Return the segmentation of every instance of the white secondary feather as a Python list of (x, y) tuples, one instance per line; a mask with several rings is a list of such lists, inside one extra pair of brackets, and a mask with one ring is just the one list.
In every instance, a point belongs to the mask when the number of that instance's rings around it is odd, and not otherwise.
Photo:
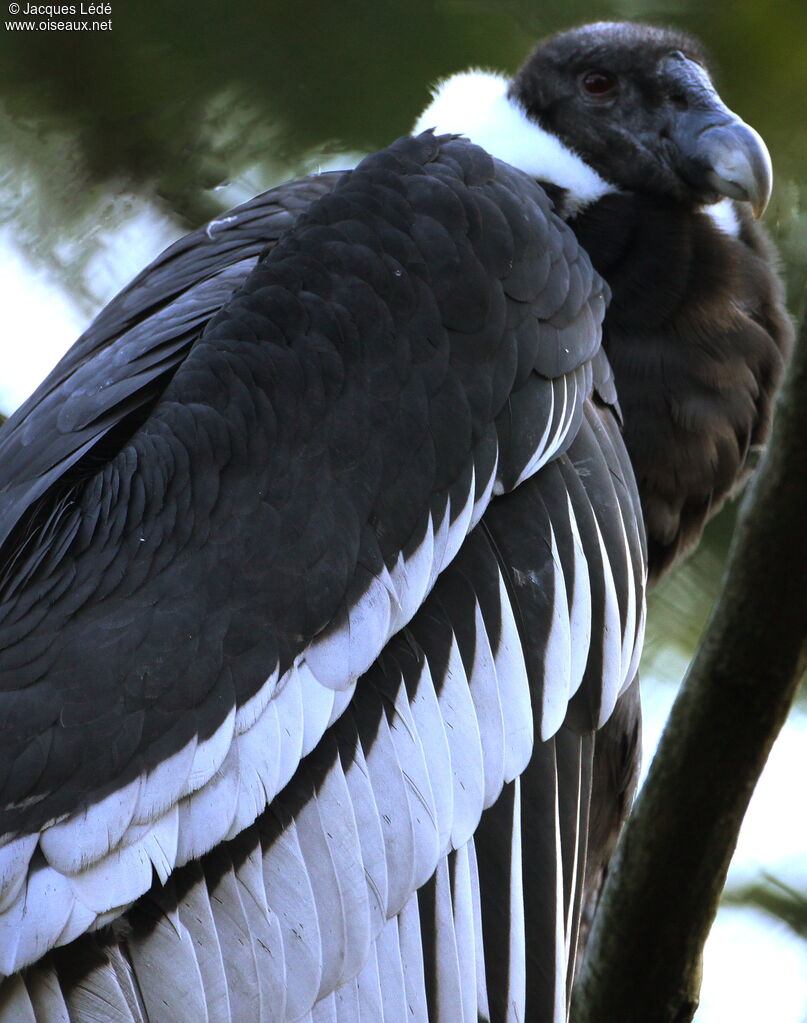
[(567, 381), (565, 377), (549, 382), (549, 393), (551, 401), (544, 431), (540, 441), (536, 446), (532, 454), (516, 479), (514, 486), (518, 486), (533, 475), (546, 463), (556, 450), (559, 442), (559, 432), (563, 424), (563, 415), (565, 411), (567, 398)]
[(72, 904), (67, 921), (57, 936), (55, 943), (60, 946), (73, 940), (91, 928), (96, 918), (96, 914), (87, 909), (75, 896), (72, 890), (70, 894)]
[(364, 1023), (360, 1013), (360, 1009), (358, 997), (357, 983), (355, 978), (334, 992), (333, 999), (335, 1010), (335, 1023), (348, 1023), (348, 1021), (356, 1021), (356, 1023)]
[[(178, 906), (178, 912), (181, 922), (193, 939), (197, 962), (206, 998), (208, 1019), (217, 1023), (232, 1023), (223, 956), (210, 903), (210, 896), (200, 869), (198, 878), (185, 893)], [(282, 948), (282, 937), (276, 915), (272, 914), (271, 918), (275, 923), (276, 943), (271, 947)], [(130, 944), (137, 944), (136, 936)], [(279, 959), (283, 961), (282, 954)]]
[(245, 758), (259, 774), (264, 785), (267, 799), (281, 788), (281, 778), (285, 776), (283, 758), (286, 744), (283, 737), (288, 737), (280, 722), (276, 701), (272, 701), (265, 710), (261, 720), (261, 727), (252, 729), (239, 738), (239, 744), (243, 750)]
[[(385, 567), (378, 577), (366, 575), (366, 590), (319, 634), (297, 661), (297, 667), (305, 663), (307, 672), (320, 687), (326, 687), (338, 693), (353, 687), (356, 681), (372, 664), (386, 640), (397, 629), (396, 616), (400, 614), (396, 593), (395, 572), (391, 576)], [(322, 733), (316, 734), (316, 726), (313, 720), (307, 727), (304, 749), (311, 750)], [(330, 719), (333, 700), (331, 700), (324, 722)], [(279, 688), (289, 684), (284, 677)]]
[(346, 931), (347, 921), (344, 913), (337, 865), (334, 858), (334, 851), (327, 840), (316, 800), (312, 795), (295, 815), (297, 834), (306, 872), (310, 880), (313, 894), (313, 906), (317, 916), (321, 941), (321, 962), (322, 972), (317, 997), (322, 998), (335, 988), (341, 980), (342, 960), (346, 950)]
[(637, 626), (637, 597), (634, 585), (630, 547), (623, 519), (620, 514), (619, 522), (622, 545), (621, 551), (613, 550), (611, 555), (616, 558), (621, 552), (624, 556), (624, 573), (628, 583), (625, 594), (626, 606), (623, 625), (622, 652), (621, 661), (623, 674), (621, 681), (620, 693), (632, 680), (633, 676), (630, 672), (629, 667), (633, 659)]
[(163, 855), (162, 848), (155, 854), (154, 843), (162, 840), (171, 856), (171, 825), (161, 825), (156, 832), (149, 832), (143, 841), (119, 850), (83, 871), (67, 877), (47, 865), (39, 865), (29, 876), (24, 900), (18, 899), (9, 910), (0, 916), (0, 973), (12, 973), (23, 963), (31, 962), (40, 957), (57, 941), (62, 943), (71, 940), (88, 929), (99, 926), (106, 922), (108, 913), (115, 917), (151, 884), (153, 859)]
[[(540, 461), (540, 465), (546, 464), (558, 451), (568, 431), (577, 402), (577, 391), (575, 375), (569, 374), (561, 377), (553, 383), (556, 400), (552, 422), (552, 433)], [(537, 466), (532, 468), (528, 475), (532, 475), (536, 471)], [(573, 390), (573, 400), (570, 402), (570, 390)]]
[(504, 578), (499, 571), (498, 578), (500, 613), (500, 635), (494, 655), (497, 676), (507, 691), (501, 702), (505, 736), (504, 782), (510, 782), (525, 769), (532, 754), (534, 738), (532, 705), (529, 682), (518, 628)]
[(479, 603), (475, 600), (474, 615), (475, 646), (469, 678), (469, 686), (480, 728), (485, 779), (485, 789), (484, 804), (486, 808), (492, 805), (501, 790), (504, 771), (504, 749), (505, 741), (501, 687), (510, 680), (498, 678), (493, 655), (487, 633), (487, 628)]
[(450, 1020), (459, 1023), (467, 1023), (462, 1012), (463, 1003), (462, 996), (463, 989), (454, 923), (450, 881), (447, 858), (443, 857), (438, 864), (432, 884), (433, 896), (433, 918), (425, 918), (422, 925), (431, 929), (434, 941), (434, 967), (435, 975), (432, 979), (431, 989), (434, 1005), (434, 1012), (431, 1018), (442, 1023)]
[(337, 1023), (370, 1023), (363, 1015), (359, 996), (358, 977), (338, 988), (334, 993), (334, 999)]
[(386, 1023), (404, 1023), (408, 1018), (407, 1001), (404, 977), (404, 968), (399, 941), (398, 917), (394, 917), (386, 923), (376, 941), (376, 956), (381, 993), (383, 1014), (379, 1018)]
[[(312, 1009), (309, 1017), (310, 1023), (340, 1023), (336, 1002), (335, 994), (332, 994), (320, 1000)], [(301, 1023), (306, 1023), (306, 1021), (301, 1021)]]
[(3, 1010), (9, 1014), (8, 1018), (13, 1020), (17, 1023), (39, 1023), (25, 985), (22, 978), (13, 978), (4, 985), (4, 995)]
[(391, 619), (390, 634), (395, 631), (403, 622), (403, 612), (399, 601), (395, 583), (389, 570), (384, 564), (378, 578), (387, 591), (390, 603), (391, 615)]
[(569, 697), (573, 696), (581, 684), (590, 648), (592, 624), (591, 584), (588, 563), (584, 550), (571, 500), (567, 493), (567, 509), (573, 542), (573, 575), (572, 597), (569, 608), (570, 633), (574, 640), (571, 646), (571, 657)]
[(454, 799), (454, 811), (451, 838), (452, 847), (456, 848), (468, 841), (476, 828), (484, 806), (485, 782), (482, 746), (479, 726), (470, 693), (467, 678), (456, 639), (452, 638), (452, 642), (447, 666), (438, 695), (438, 701), (444, 721), (451, 757)]
[(428, 1015), (422, 952), (422, 943), (417, 892), (410, 897), (398, 916), (398, 938), (406, 992), (406, 1003), (413, 1020), (428, 1020)]
[[(508, 960), (510, 969), (506, 1023), (521, 1023), (526, 1017), (526, 932), (523, 879), (522, 845), (521, 778), (516, 778), (513, 785), (511, 848), (509, 906), (509, 916), (510, 922)], [(564, 989), (564, 983), (561, 977), (560, 987)]]
[(453, 857), (452, 885), (451, 890), (454, 928), (461, 986), (461, 1017), (467, 1023), (477, 1023), (477, 934), (475, 930), (475, 913), (474, 908), (475, 894), (468, 853), (469, 843), (457, 850)]
[(239, 706), (236, 713), (235, 732), (240, 735), (250, 729), (259, 718), (267, 705), (276, 694), (279, 681), (279, 669), (275, 668), (256, 693), (244, 703)]
[(17, 899), (26, 878), (31, 857), (37, 844), (37, 835), (26, 835), (13, 840), (0, 849), (0, 914)]
[(647, 608), (644, 589), (639, 595), (638, 604), (639, 612), (631, 659), (624, 677), (623, 691), (628, 688), (638, 672), (642, 653), (645, 633)]
[(323, 957), (319, 926), (310, 879), (300, 845), (295, 824), (291, 822), (279, 832), (272, 845), (272, 855), (264, 857), (263, 870), (267, 901), (280, 923), (287, 976), (294, 978), (294, 983), (289, 985), (287, 991), (286, 1018), (294, 1021), (310, 1010), (319, 992)]
[(236, 744), (220, 769), (205, 786), (178, 804), (179, 816), (179, 828), (176, 867), (202, 854), (210, 848), (210, 838), (212, 834), (226, 836), (230, 830), (238, 807), (239, 779), (238, 745)]
[(164, 760), (140, 780), (137, 805), (131, 821), (136, 825), (145, 824), (154, 820), (188, 791), (188, 778), (195, 759), (199, 740), (194, 736), (184, 747)]
[(554, 587), (552, 613), (545, 649), (543, 669), (543, 699), (541, 709), (541, 738), (546, 741), (556, 732), (563, 722), (567, 711), (571, 676), (571, 655), (572, 639), (564, 577), (555, 533), (550, 523), (550, 546), (554, 572)]
[[(243, 888), (238, 882), (233, 865), (225, 859), (226, 853), (221, 859), (223, 866), (211, 892), (211, 907), (215, 925), (222, 946), (227, 952), (224, 959), (225, 972), (227, 976), (232, 1018), (237, 1021), (254, 1019), (260, 1003), (261, 984), (259, 979), (255, 950), (259, 934), (253, 931), (245, 911), (241, 895)], [(238, 949), (238, 955), (232, 955), (232, 949)]]
[[(77, 815), (55, 824), (44, 830), (39, 839), (40, 847), (47, 861), (58, 871), (66, 875), (76, 875), (120, 847), (126, 847), (143, 836), (143, 826), (138, 823), (136, 816), (140, 801), (141, 779), (137, 778), (133, 782)], [(148, 819), (150, 828), (161, 813), (154, 813)], [(163, 801), (155, 798), (152, 806)]]
[[(546, 449), (550, 434), (555, 409), (556, 397), (554, 385), (557, 381), (540, 380), (533, 378), (530, 382), (530, 386), (534, 391), (540, 389), (545, 392), (545, 408), (548, 404), (548, 409), (545, 414), (545, 426), (540, 439), (533, 449), (524, 467), (519, 470), (515, 478), (511, 478), (509, 473), (505, 476), (500, 465), (493, 492), (498, 496), (516, 487), (536, 471), (542, 463), (542, 457)], [(518, 393), (515, 400), (520, 399)]]
[(485, 959), (484, 936), (482, 920), (481, 897), (481, 888), (476, 853), (476, 843), (472, 840), (464, 847), (467, 851), (470, 890), (473, 902), (473, 926), (475, 938), (475, 961), (476, 995), (478, 1018), (482, 1020), (490, 1019), (490, 1013), (487, 986)]
[(176, 864), (177, 856), (180, 804), (175, 804), (155, 823), (143, 840), (143, 846), (153, 865), (160, 882), (164, 884)]
[[(48, 871), (53, 884), (66, 884), (73, 898), (94, 914), (100, 914), (113, 908), (126, 908), (141, 892), (144, 886), (149, 887), (152, 876), (152, 863), (148, 846), (150, 831), (143, 840), (118, 851), (79, 873), (65, 878), (55, 871)], [(35, 904), (34, 893), (30, 892), (31, 901)]]
[[(44, 1021), (48, 1023), (70, 1023), (69, 1012), (53, 966), (40, 964), (35, 971), (31, 971), (25, 981), (37, 1023)], [(12, 1010), (10, 1019), (17, 1018)]]
[[(285, 970), (277, 968), (278, 951), (282, 948), (282, 940), (276, 915), (269, 910), (263, 880), (261, 846), (256, 842), (244, 858), (234, 862), (235, 886), (247, 926), (247, 937), (254, 957), (256, 982), (252, 991), (246, 990), (247, 997), (259, 1002), (258, 1020), (268, 1023), (283, 1018), (287, 981)], [(218, 898), (218, 887), (213, 894)]]
[[(397, 755), (405, 790), (414, 843), (413, 887), (418, 888), (427, 881), (440, 854), (436, 807), (423, 746), (410, 709), (405, 686), (401, 683), (395, 696), (395, 712), (390, 718), (390, 735)], [(406, 806), (400, 806), (398, 812), (407, 813)]]
[(416, 122), (413, 132), (418, 133), (433, 127), (438, 133), (463, 134), (499, 159), (519, 169), (540, 181), (550, 181), (568, 191), (571, 206), (579, 210), (617, 188), (609, 184), (580, 157), (556, 137), (532, 120), (514, 97), (508, 95), (509, 81), (501, 75), (481, 70), (473, 70), (452, 76), (439, 82), (433, 91), (432, 100)]
[(26, 956), (36, 958), (44, 952), (43, 942), (53, 930), (57, 934), (65, 925), (71, 912), (72, 898), (65, 880), (59, 875), (54, 875), (64, 884), (61, 890), (52, 884), (48, 890), (49, 870), (39, 870), (32, 873), (27, 886), (40, 897), (47, 896), (48, 900), (40, 911), (33, 915), (28, 907), (34, 903), (17, 899), (0, 918), (0, 974), (7, 975), (15, 972), (18, 960)]
[(368, 670), (378, 655), (380, 637), (387, 638), (391, 633), (392, 610), (389, 589), (384, 579), (375, 577), (369, 579), (366, 591), (348, 610), (349, 649), (347, 666), (348, 670), (348, 677), (346, 681), (352, 681)]
[(234, 733), (236, 707), (233, 706), (222, 723), (209, 738), (198, 743), (189, 772), (187, 784), (187, 791), (193, 793), (207, 783), (223, 764), (228, 751), (231, 746)]
[(132, 943), (131, 953), (135, 968), (143, 980), (140, 990), (147, 1011), (158, 1019), (160, 1015), (169, 1015), (173, 1023), (193, 1023), (197, 1020), (205, 1020), (207, 1016), (205, 992), (192, 938), (176, 909), (164, 908), (163, 913), (156, 922), (145, 949), (136, 941)]
[(345, 778), (355, 818), (361, 849), (361, 857), (366, 881), (371, 928), (375, 934), (383, 927), (386, 921), (388, 900), (388, 888), (387, 865), (379, 810), (368, 775), (368, 768), (363, 749), (354, 731), (355, 741), (352, 758), (345, 768)]
[(325, 731), (331, 718), (334, 702), (334, 690), (324, 686), (317, 680), (306, 661), (300, 661), (295, 667), (295, 678), (300, 690), (301, 703), (303, 710), (303, 731), (301, 753), (303, 757), (314, 749)]
[(334, 699), (331, 714), (328, 723), (328, 727), (339, 719), (349, 705), (353, 697), (356, 686), (355, 680), (352, 684), (345, 689), (334, 692)]
[[(561, 832), (556, 774), (554, 810), (554, 833), (556, 842), (554, 862), (556, 868), (555, 885), (555, 945), (553, 953), (555, 976), (553, 987), (554, 997), (553, 1023), (566, 1023), (567, 1018), (566, 1003), (566, 944), (563, 912), (564, 896), (563, 886)], [(524, 1017), (520, 1015), (513, 1018), (520, 1020)], [(518, 854), (520, 859), (521, 851), (519, 842)], [(521, 949), (525, 948), (522, 940)], [(518, 779), (516, 785), (520, 784)], [(523, 898), (521, 904), (523, 908)]]
[(268, 706), (265, 713), (274, 715), (277, 722), (280, 741), (280, 752), (278, 774), (274, 789), (267, 792), (267, 796), (272, 797), (285, 786), (292, 776), (302, 756), (302, 746), (305, 728), (304, 711), (300, 686), (292, 668), (274, 700)]
[[(557, 422), (553, 440), (541, 464), (546, 464), (560, 452), (567, 441), (573, 426), (578, 423), (577, 415), (581, 407), (582, 401), (590, 390), (591, 383), (590, 366), (585, 364), (571, 373), (565, 375), (559, 380), (554, 382), (555, 387), (559, 387), (562, 381), (564, 389), (562, 409)], [(590, 311), (584, 306), (584, 316), (590, 318)]]
[(447, 495), (445, 501), (445, 506), (441, 512), (434, 502), (432, 508), (433, 538), (433, 567), (430, 581), (432, 586), (437, 574), (436, 565), (441, 566), (447, 562), (446, 553), (449, 537), (451, 522), (451, 497)]
[(430, 513), (427, 524), (425, 535), (418, 545), (405, 559), (401, 553), (390, 572), (399, 600), (402, 622), (411, 620), (425, 597), (431, 577), (434, 555), (434, 524)]
[(254, 728), (239, 738), (237, 748), (240, 767), (236, 808), (227, 837), (231, 839), (256, 820), (266, 805), (268, 792), (276, 791), (280, 760), (281, 744), (276, 712), (272, 714), (268, 707), (262, 719), (264, 725), (260, 729)]
[(371, 927), (370, 898), (361, 853), (361, 845), (348, 787), (338, 754), (334, 745), (334, 765), (326, 774), (319, 787), (314, 802), (319, 817), (322, 835), (332, 854), (340, 897), (340, 907), (345, 929), (345, 941), (336, 958), (339, 971), (336, 986), (355, 976), (360, 970), (375, 935)]
[(618, 598), (612, 570), (606, 548), (599, 525), (595, 520), (600, 555), (602, 563), (605, 588), (605, 596), (603, 612), (603, 626), (601, 638), (603, 667), (600, 714), (595, 727), (600, 728), (610, 716), (618, 698), (623, 683), (621, 625)]
[(412, 891), (415, 865), (415, 835), (408, 807), (405, 783), (385, 714), (381, 712), (376, 735), (365, 754), (369, 777), (379, 814), (386, 860), (387, 876), (387, 917), (398, 913)]
[(44, 830), (40, 837), (40, 848), (50, 864), (63, 873), (75, 873), (106, 855), (118, 845), (132, 820), (139, 796), (140, 778), (78, 814), (64, 821), (56, 823)]
[[(343, 608), (341, 612), (324, 630), (317, 635), (306, 650), (305, 655), (309, 668), (320, 684), (336, 690), (342, 688), (349, 680), (347, 669), (351, 658), (349, 616), (347, 608)], [(285, 679), (281, 679), (280, 687), (287, 686)]]
[[(97, 963), (79, 983), (70, 987), (66, 993), (66, 1003), (71, 1021), (81, 1020), (96, 1021), (102, 1020), (106, 1023), (144, 1023), (144, 1018), (140, 1011), (138, 998), (130, 984), (126, 984), (125, 970), (128, 964), (122, 963), (119, 956), (113, 954), (109, 961)], [(42, 1018), (38, 1016), (38, 1023), (42, 1023)]]
[(450, 749), (428, 661), (424, 658), (418, 680), (406, 680), (412, 716), (424, 750), (428, 751), (427, 765), (431, 785), (437, 834), (438, 852), (442, 854), (448, 850), (453, 820), (454, 800)]
[[(378, 965), (378, 949), (377, 942), (373, 942), (367, 961), (355, 981), (358, 1014), (356, 1018), (361, 1023), (385, 1023), (382, 989)], [(341, 1018), (347, 1022), (351, 1017), (342, 1014)], [(341, 988), (337, 993), (337, 999), (340, 995)], [(343, 1007), (339, 1005), (340, 1015)]]
[(563, 378), (567, 385), (567, 402), (564, 408), (563, 419), (558, 431), (556, 446), (553, 451), (553, 455), (560, 452), (568, 440), (573, 425), (576, 421), (576, 414), (581, 405), (581, 390), (584, 385), (587, 392), (590, 386), (590, 377), (587, 372), (588, 366), (580, 367), (573, 373), (567, 375)]
[[(465, 474), (464, 486), (459, 489), (465, 490), (463, 503), (450, 524), (445, 547), (438, 560), (436, 545), (433, 560), (432, 570), (430, 574), (427, 592), (431, 590), (440, 572), (453, 560), (472, 526), (472, 521), (475, 505), (475, 492), (476, 484), (474, 467), (472, 463)], [(456, 509), (450, 508), (452, 514)]]

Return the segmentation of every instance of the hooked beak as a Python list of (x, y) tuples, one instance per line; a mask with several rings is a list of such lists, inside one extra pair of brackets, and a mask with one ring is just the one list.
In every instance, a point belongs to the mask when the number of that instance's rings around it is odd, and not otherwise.
[(707, 173), (707, 180), (721, 195), (749, 202), (755, 218), (759, 219), (764, 212), (770, 197), (772, 186), (772, 168), (770, 156), (763, 140), (754, 129), (737, 118), (732, 124), (709, 127), (701, 137), (701, 145), (711, 169)]
[(715, 201), (724, 196), (749, 203), (756, 219), (761, 217), (768, 203), (772, 188), (772, 165), (767, 147), (759, 134), (725, 106), (702, 67), (680, 54), (674, 54), (665, 59), (664, 74), (676, 94), (685, 98), (686, 106), (677, 110), (673, 116), (670, 137), (675, 144), (680, 172), (689, 183), (708, 196), (707, 201)]

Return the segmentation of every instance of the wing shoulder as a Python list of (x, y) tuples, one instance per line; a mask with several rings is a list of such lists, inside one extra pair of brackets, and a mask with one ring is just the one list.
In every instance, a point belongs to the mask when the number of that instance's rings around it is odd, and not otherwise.
[(290, 228), (301, 211), (332, 187), (338, 175), (326, 174), (274, 188), (175, 242), (110, 302), (28, 400), (11, 416), (0, 434), (0, 492), (5, 500), (0, 545), (35, 502), (73, 470), (104, 438), (108, 439), (100, 458), (105, 459), (120, 448), (146, 416), (209, 319), (242, 285), (261, 253)]

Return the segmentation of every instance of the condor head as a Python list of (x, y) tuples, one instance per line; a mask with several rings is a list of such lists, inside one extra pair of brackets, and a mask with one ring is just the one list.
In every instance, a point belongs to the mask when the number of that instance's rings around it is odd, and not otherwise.
[(615, 189), (661, 194), (687, 204), (708, 205), (726, 197), (749, 202), (756, 218), (762, 214), (770, 195), (772, 179), (770, 156), (759, 134), (725, 106), (711, 81), (703, 52), (696, 41), (680, 32), (629, 23), (597, 23), (554, 36), (537, 47), (511, 82), (507, 96), (524, 110), (528, 119), (558, 139)]

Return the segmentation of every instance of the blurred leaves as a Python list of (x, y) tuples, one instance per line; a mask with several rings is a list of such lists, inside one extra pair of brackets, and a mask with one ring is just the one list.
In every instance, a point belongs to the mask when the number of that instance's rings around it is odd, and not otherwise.
[[(696, 551), (663, 580), (649, 595), (647, 627), (641, 667), (642, 677), (678, 686), (706, 626), (721, 588), (724, 568), (738, 509), (738, 501), (732, 501), (708, 525)], [(807, 677), (804, 678), (797, 695), (798, 704), (807, 704)]]
[(335, 5), (324, 0), (309, 0), (304, 11), (294, 5), (247, 0), (234, 4), (217, 2), (164, 4), (148, 0), (139, 5), (114, 5), (112, 33), (80, 34), (75, 39), (58, 32), (0, 33), (0, 94), (9, 115), (16, 119), (35, 118), (42, 131), (57, 129), (73, 138), (88, 179), (97, 181), (123, 178), (134, 187), (147, 185), (190, 223), (209, 217), (217, 205), (208, 190), (265, 158), (292, 166), (310, 149), (334, 144), (346, 149), (372, 149), (405, 132), (423, 99), (425, 84), (477, 57), (508, 66), (517, 61), (528, 45), (509, 16), (478, 10), (471, 18), (457, 5), (436, 5), (426, 0), (372, 4), (351, 0)]
[(799, 937), (807, 941), (807, 894), (800, 892), (776, 877), (766, 872), (762, 872), (757, 880), (747, 885), (728, 889), (723, 896), (723, 905), (755, 909), (763, 912), (787, 925)]
[(666, 575), (660, 585), (651, 591), (649, 598), (648, 620), (642, 664), (642, 675), (678, 685), (689, 660), (697, 646), (720, 589), (723, 569), (736, 517), (736, 504), (731, 503), (708, 525), (698, 549), (673, 572)]
[[(785, 0), (772, 8), (741, 0), (726, 8), (684, 0), (549, 0), (539, 5), (527, 0), (389, 0), (368, 4), (361, 0), (308, 0), (304, 9), (276, 0), (254, 0), (161, 3), (145, 0), (141, 4), (114, 3), (111, 33), (0, 32), (0, 93), (3, 166), (15, 168), (0, 178), (4, 220), (15, 193), (18, 208), (35, 203), (44, 212), (38, 232), (22, 224), (24, 238), (36, 252), (35, 239), (69, 237), (78, 219), (97, 208), (99, 190), (154, 196), (187, 228), (213, 215), (223, 205), (213, 188), (259, 167), (258, 188), (312, 165), (332, 152), (368, 151), (405, 132), (422, 106), (429, 82), (471, 63), (513, 69), (539, 37), (570, 24), (599, 18), (636, 17), (677, 24), (700, 34), (714, 55), (726, 99), (763, 132), (775, 153), (778, 169), (786, 182), (797, 180), (807, 157), (807, 130), (792, 121), (807, 86), (807, 7), (798, 0)], [(785, 186), (778, 191), (773, 213), (785, 245), (807, 251), (807, 224), (802, 222), (798, 191)]]

